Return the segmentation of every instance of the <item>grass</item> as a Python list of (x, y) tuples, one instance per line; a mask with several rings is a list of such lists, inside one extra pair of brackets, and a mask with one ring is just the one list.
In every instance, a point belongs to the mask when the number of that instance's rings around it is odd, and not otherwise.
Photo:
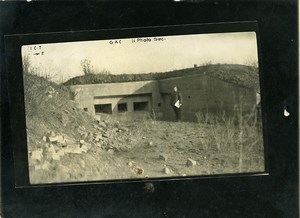
[(197, 120), (201, 127), (205, 127), (206, 131), (207, 139), (205, 143), (206, 145), (206, 150), (209, 149), (208, 145), (212, 145), (218, 152), (237, 152), (239, 159), (239, 172), (243, 172), (244, 159), (245, 151), (245, 146), (247, 146), (247, 149), (255, 149), (255, 146), (259, 148), (259, 144), (262, 144), (262, 136), (260, 124), (258, 121), (258, 117), (256, 107), (253, 107), (252, 111), (245, 113), (243, 109), (242, 105), (238, 105), (232, 114), (226, 114), (225, 111), (217, 113), (211, 113), (207, 110), (203, 112), (198, 112), (196, 115)]

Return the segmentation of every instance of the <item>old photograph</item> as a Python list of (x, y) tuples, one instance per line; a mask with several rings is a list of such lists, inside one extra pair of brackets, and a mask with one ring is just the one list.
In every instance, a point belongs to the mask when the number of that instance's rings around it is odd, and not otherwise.
[(178, 177), (227, 175), (249, 173), (265, 173), (265, 165), (260, 91), (258, 49), (257, 36), (255, 32), (225, 32), (219, 33), (141, 37), (26, 45), (22, 46), (22, 53), (28, 158), (30, 184), (41, 184), (75, 182), (122, 180), (153, 178), (171, 178)]

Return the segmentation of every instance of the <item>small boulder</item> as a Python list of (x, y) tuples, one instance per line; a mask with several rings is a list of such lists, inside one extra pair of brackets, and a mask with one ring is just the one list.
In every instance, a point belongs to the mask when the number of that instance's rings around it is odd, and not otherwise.
[(151, 141), (147, 144), (149, 144), (149, 146), (153, 146), (153, 142)]
[(194, 166), (198, 163), (196, 161), (190, 158), (188, 158), (186, 164), (188, 166)]
[(41, 160), (43, 157), (43, 149), (38, 149), (31, 152), (31, 160), (36, 160), (41, 161)]
[(49, 142), (54, 143), (56, 143), (65, 144), (66, 142), (64, 138), (64, 136), (60, 135), (56, 135), (58, 136), (49, 136), (48, 138)]
[(82, 144), (81, 149), (84, 153), (87, 153), (88, 149), (89, 148), (85, 145), (83, 145)]
[(58, 154), (54, 153), (53, 155), (52, 153), (52, 159), (55, 160), (60, 160), (60, 156)]
[(44, 142), (47, 142), (47, 137), (45, 136), (43, 136), (42, 139)]
[(159, 157), (160, 160), (167, 161), (168, 158), (167, 157), (165, 154), (160, 154)]
[(166, 174), (170, 174), (171, 173), (171, 169), (169, 169), (169, 168), (165, 166), (163, 170), (164, 173)]
[(135, 165), (135, 162), (133, 161), (131, 161), (126, 164), (131, 167)]
[(47, 146), (46, 151), (49, 153), (56, 153), (54, 146), (51, 144)]

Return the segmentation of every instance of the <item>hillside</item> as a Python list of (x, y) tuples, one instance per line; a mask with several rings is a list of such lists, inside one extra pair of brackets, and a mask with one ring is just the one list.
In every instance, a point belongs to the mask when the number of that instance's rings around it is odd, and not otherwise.
[(259, 76), (257, 68), (243, 65), (223, 64), (217, 64), (211, 65), (202, 66), (167, 72), (154, 73), (140, 74), (122, 74), (118, 75), (110, 74), (92, 74), (81, 76), (75, 77), (64, 83), (68, 86), (71, 85), (95, 84), (102, 83), (107, 83), (128, 82), (137, 81), (156, 80), (182, 76), (192, 75), (199, 74), (205, 74), (209, 76), (216, 77), (225, 81), (237, 84), (242, 86), (259, 90)]

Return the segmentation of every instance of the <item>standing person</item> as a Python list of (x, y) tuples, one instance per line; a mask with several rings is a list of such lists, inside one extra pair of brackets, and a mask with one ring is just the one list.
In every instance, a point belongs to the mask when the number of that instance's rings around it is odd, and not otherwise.
[(181, 120), (181, 112), (182, 100), (182, 96), (180, 92), (178, 91), (177, 86), (174, 86), (173, 91), (171, 94), (170, 105), (172, 106), (175, 113), (176, 119), (177, 122)]

